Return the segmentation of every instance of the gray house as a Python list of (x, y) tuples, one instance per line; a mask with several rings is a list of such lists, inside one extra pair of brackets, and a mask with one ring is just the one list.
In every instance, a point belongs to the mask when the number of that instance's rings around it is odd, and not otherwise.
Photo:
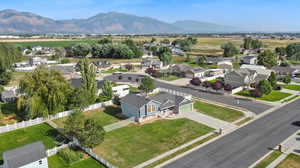
[(162, 92), (154, 96), (149, 96), (147, 97), (139, 95), (133, 94), (129, 94), (123, 98), (121, 99), (121, 103), (122, 113), (127, 116), (130, 117), (134, 117), (136, 121), (141, 122), (148, 119), (167, 116), (171, 114), (177, 114), (193, 110), (193, 101), (183, 98), (185, 97), (170, 94), (168, 93)]
[(29, 144), (3, 153), (4, 168), (48, 168), (48, 164), (45, 146), (42, 142), (34, 142), (36, 143)]
[(229, 84), (230, 85), (234, 88), (241, 87), (248, 87), (252, 84), (256, 83), (257, 73), (255, 70), (245, 69), (238, 69), (240, 70), (235, 70), (230, 72), (226, 74), (224, 78), (225, 84)]
[(244, 58), (240, 61), (244, 64), (250, 64), (254, 65), (257, 64), (257, 56), (247, 56), (243, 57)]

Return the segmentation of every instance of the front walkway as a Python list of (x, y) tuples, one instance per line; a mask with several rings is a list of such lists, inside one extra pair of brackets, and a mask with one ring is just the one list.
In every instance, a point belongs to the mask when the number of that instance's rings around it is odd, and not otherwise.
[(221, 128), (225, 131), (229, 131), (237, 128), (237, 126), (228, 122), (212, 117), (195, 111), (189, 111), (191, 112), (187, 112), (183, 114), (182, 115), (182, 116), (194, 121), (208, 126), (218, 130)]

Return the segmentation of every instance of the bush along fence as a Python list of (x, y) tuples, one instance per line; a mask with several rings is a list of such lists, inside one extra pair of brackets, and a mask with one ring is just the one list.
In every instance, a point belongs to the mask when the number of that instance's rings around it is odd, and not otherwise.
[(92, 149), (83, 147), (84, 146), (81, 146), (77, 139), (74, 138), (73, 140), (73, 144), (79, 147), (89, 155), (96, 160), (101, 163), (108, 168), (118, 168), (118, 167), (113, 165), (109, 162), (107, 161), (103, 158), (99, 156), (92, 151)]
[(71, 146), (74, 145), (74, 142), (69, 142), (68, 144), (64, 144), (60, 146), (56, 147), (53, 148), (46, 151), (47, 157), (53, 156), (53, 155), (57, 154), (57, 152), (63, 149)]
[[(53, 120), (69, 116), (70, 114), (74, 113), (75, 110), (68, 110), (70, 111), (66, 111), (58, 113), (54, 115), (51, 115), (45, 118), (41, 118), (41, 117), (33, 119), (27, 120), (29, 121), (24, 121), (0, 127), (0, 134), (18, 129), (24, 128), (40, 124), (45, 122), (49, 120)], [(97, 109), (103, 107), (108, 106), (113, 104), (111, 100), (110, 101), (99, 103), (91, 105), (83, 110), (83, 112), (87, 112), (88, 111)]]

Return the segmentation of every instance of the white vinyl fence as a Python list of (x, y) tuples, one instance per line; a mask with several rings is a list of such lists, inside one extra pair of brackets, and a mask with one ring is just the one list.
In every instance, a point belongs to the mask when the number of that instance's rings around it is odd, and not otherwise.
[(69, 142), (71, 143), (60, 145), (62, 146), (55, 147), (46, 151), (47, 157), (53, 156), (53, 155), (57, 154), (57, 152), (74, 144), (73, 142)]
[[(74, 110), (68, 110), (70, 111), (66, 111), (58, 113), (55, 115), (51, 115), (46, 118), (36, 118), (31, 120), (25, 121), (20, 122), (4, 126), (0, 126), (0, 134), (3, 133), (11, 131), (22, 128), (24, 128), (32, 126), (39, 124), (40, 124), (49, 120), (53, 120), (61, 118), (68, 116), (74, 112)], [(91, 105), (83, 110), (84, 112), (97, 109), (103, 107), (108, 106), (113, 104), (111, 100), (110, 101), (99, 103)]]
[(113, 165), (109, 162), (107, 161), (103, 158), (94, 153), (90, 148), (86, 148), (80, 145), (80, 143), (78, 143), (78, 140), (74, 139), (74, 144), (78, 146), (89, 155), (99, 162), (106, 166), (108, 168), (118, 168), (118, 167)]

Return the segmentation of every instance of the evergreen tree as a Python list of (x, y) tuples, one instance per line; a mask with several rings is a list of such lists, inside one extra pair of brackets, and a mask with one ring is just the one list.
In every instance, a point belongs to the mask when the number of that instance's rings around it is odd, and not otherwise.
[(271, 74), (269, 78), (268, 79), (268, 80), (270, 83), (273, 89), (275, 89), (277, 86), (277, 81), (276, 74), (273, 72), (271, 72)]
[(102, 88), (102, 92), (101, 96), (105, 97), (107, 100), (111, 100), (113, 97), (113, 92), (111, 82), (107, 80), (104, 80), (104, 83)]

